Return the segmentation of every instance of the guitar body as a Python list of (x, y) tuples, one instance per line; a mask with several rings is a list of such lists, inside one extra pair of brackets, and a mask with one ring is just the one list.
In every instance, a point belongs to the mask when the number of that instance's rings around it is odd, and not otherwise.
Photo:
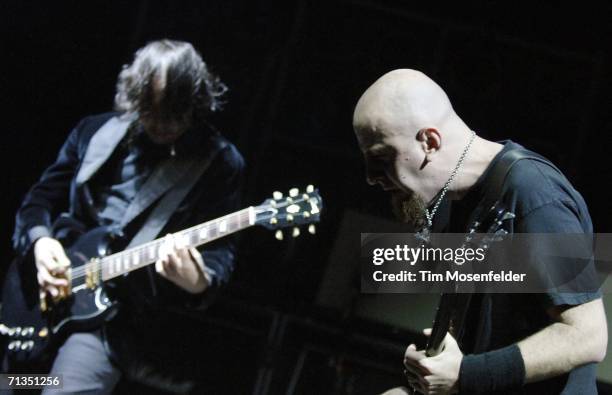
[[(89, 287), (81, 280), (82, 284), (72, 283), (73, 294), (57, 303), (48, 301), (46, 310), (42, 312), (36, 275), (35, 263), (30, 260), (24, 261), (17, 259), (9, 266), (3, 289), (2, 332), (8, 336), (6, 353), (11, 363), (26, 364), (40, 363), (54, 355), (56, 349), (70, 333), (95, 329), (114, 316), (117, 310), (117, 304), (108, 298), (104, 287), (98, 282), (95, 287)], [(71, 262), (71, 271), (82, 270), (85, 264), (92, 258), (106, 255), (109, 242), (109, 231), (105, 228), (96, 228), (81, 236), (66, 252)]]

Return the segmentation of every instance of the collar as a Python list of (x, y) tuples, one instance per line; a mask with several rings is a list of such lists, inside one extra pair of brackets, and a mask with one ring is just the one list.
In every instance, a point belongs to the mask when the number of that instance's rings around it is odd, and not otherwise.
[(485, 190), (491, 171), (495, 165), (506, 152), (513, 149), (522, 147), (520, 145), (510, 140), (495, 141), (503, 146), (502, 150), (500, 150), (477, 180), (475, 184), (469, 189), (462, 199), (455, 202), (461, 205), (464, 202), (471, 202), (484, 196)]

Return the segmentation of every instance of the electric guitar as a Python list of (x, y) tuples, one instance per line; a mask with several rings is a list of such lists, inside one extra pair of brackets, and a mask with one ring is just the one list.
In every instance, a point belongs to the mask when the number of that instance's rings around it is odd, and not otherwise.
[[(425, 350), (428, 357), (437, 355), (443, 351), (443, 341), (446, 335), (449, 331), (457, 338), (462, 330), (471, 298), (471, 293), (466, 293), (455, 292), (453, 293), (442, 293), (432, 328), (432, 332), (428, 340)], [(463, 247), (468, 247), (476, 249), (481, 248), (486, 252), (493, 243), (508, 233), (503, 227), (504, 222), (514, 218), (514, 214), (506, 210), (498, 201), (485, 214), (481, 221), (474, 221), (470, 227), (466, 238)], [(476, 239), (474, 236), (479, 233), (484, 233), (484, 236)], [(458, 284), (454, 283), (455, 291), (458, 291)]]
[[(162, 238), (119, 252), (111, 253), (110, 249), (114, 233), (106, 227), (98, 227), (83, 234), (65, 251), (72, 264), (68, 274), (70, 294), (55, 302), (40, 294), (36, 276), (36, 268), (32, 262), (15, 262), (9, 267), (3, 289), (3, 306), (1, 314), (0, 334), (8, 336), (6, 351), (10, 359), (19, 363), (28, 363), (42, 360), (72, 332), (93, 330), (114, 317), (120, 305), (107, 291), (113, 280), (156, 262), (163, 242)], [(322, 198), (313, 186), (308, 186), (302, 194), (295, 188), (290, 190), (287, 197), (278, 192), (258, 206), (253, 206), (175, 233), (173, 237), (182, 239), (186, 247), (196, 247), (255, 225), (260, 225), (276, 231), (276, 239), (283, 239), (282, 228), (291, 227), (293, 238), (300, 234), (299, 226), (307, 224), (309, 233), (315, 234), (314, 223), (319, 221), (322, 208)]]

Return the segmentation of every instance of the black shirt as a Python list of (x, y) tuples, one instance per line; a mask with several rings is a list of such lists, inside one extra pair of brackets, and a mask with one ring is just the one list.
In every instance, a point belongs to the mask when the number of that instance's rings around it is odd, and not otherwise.
[[(592, 233), (592, 223), (585, 201), (569, 182), (554, 166), (534, 160), (527, 159), (518, 161), (511, 169), (504, 182), (500, 201), (517, 216), (507, 227), (510, 232), (521, 233)], [(582, 304), (600, 297), (599, 293), (551, 293), (537, 294), (475, 294), (470, 304), (463, 337), (458, 339), (465, 354), (480, 353), (501, 348), (519, 341), (553, 323), (546, 310), (553, 306)], [(480, 205), (491, 182), (491, 170), (504, 153), (512, 149), (525, 149), (520, 145), (506, 140), (502, 149), (476, 183), (460, 201), (453, 201), (450, 205), (450, 219), (442, 225), (446, 231), (464, 233), (472, 220), (482, 212)], [(555, 394), (564, 393), (596, 394), (595, 380), (596, 374), (596, 364), (592, 363), (575, 369), (568, 374), (525, 386), (512, 393)], [(557, 270), (563, 270), (562, 265), (556, 265)], [(544, 245), (537, 248), (549, 248)]]

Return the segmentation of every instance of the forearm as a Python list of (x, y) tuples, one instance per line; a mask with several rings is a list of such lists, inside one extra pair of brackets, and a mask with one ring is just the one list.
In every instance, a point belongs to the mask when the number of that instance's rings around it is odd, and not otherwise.
[(554, 323), (526, 339), (518, 343), (519, 348), (525, 364), (525, 381), (528, 383), (542, 380), (567, 373), (577, 366), (589, 362), (585, 355), (577, 345), (582, 343), (583, 339), (579, 331), (568, 325), (560, 323)]
[(557, 307), (548, 312), (553, 319), (553, 323), (519, 342), (504, 348), (480, 354), (464, 356), (461, 365), (459, 381), (461, 393), (486, 393), (517, 388), (526, 383), (544, 380), (567, 373), (577, 367), (588, 363), (601, 361), (605, 355), (607, 343), (607, 331), (605, 315), (601, 298), (581, 305)]
[[(518, 343), (525, 366), (525, 381), (529, 383), (542, 380), (567, 373), (577, 367), (592, 362), (599, 362), (604, 358), (607, 341), (607, 330), (601, 300), (597, 300), (569, 309), (565, 322), (556, 322), (546, 327)], [(578, 320), (569, 310), (580, 309), (584, 320)]]

